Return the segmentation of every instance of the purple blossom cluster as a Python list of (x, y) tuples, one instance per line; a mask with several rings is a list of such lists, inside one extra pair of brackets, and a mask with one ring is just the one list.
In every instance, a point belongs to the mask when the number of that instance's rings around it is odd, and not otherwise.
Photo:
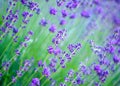
[(13, 76), (12, 79), (12, 83), (15, 83), (17, 81), (18, 77), (22, 77), (24, 73), (28, 71), (32, 65), (32, 64), (34, 60), (33, 56), (30, 60), (26, 60), (24, 61), (23, 66), (22, 65), (18, 71), (17, 70), (16, 77)]
[[(57, 7), (51, 6), (48, 10), (51, 17), (54, 17), (59, 16), (58, 20), (60, 27), (64, 28), (67, 24), (68, 22), (67, 17), (70, 19), (80, 18), (87, 19), (94, 19), (100, 16), (100, 18), (102, 22), (106, 22), (106, 20), (110, 20), (113, 24), (109, 37), (105, 40), (105, 44), (102, 46), (98, 46), (95, 42), (91, 40), (89, 41), (90, 47), (92, 51), (97, 57), (94, 62), (87, 66), (87, 64), (81, 63), (80, 63), (77, 71), (76, 71), (71, 68), (68, 72), (66, 76), (64, 78), (64, 82), (59, 83), (59, 86), (67, 86), (67, 84), (70, 84), (70, 86), (75, 86), (82, 85), (86, 83), (89, 83), (88, 79), (92, 76), (97, 76), (97, 80), (95, 81), (94, 79), (93, 84), (96, 86), (100, 86), (105, 83), (105, 82), (111, 73), (114, 73), (115, 69), (115, 67), (118, 67), (120, 63), (120, 46), (120, 17), (116, 13), (120, 10), (120, 6), (118, 6), (120, 2), (120, 0), (113, 0), (109, 1), (99, 0), (92, 0), (89, 4), (89, 0), (58, 0), (56, 2)], [(20, 69), (16, 71), (16, 76), (12, 76), (12, 80), (8, 85), (8, 86), (12, 84), (16, 83), (17, 79), (23, 76), (25, 72), (29, 72), (30, 68), (34, 67), (34, 70), (33, 70), (35, 74), (40, 72), (43, 76), (51, 82), (51, 86), (56, 86), (57, 81), (53, 79), (52, 75), (57, 72), (67, 68), (67, 65), (78, 52), (82, 47), (82, 43), (69, 43), (68, 45), (64, 45), (66, 49), (66, 50), (62, 49), (62, 43), (65, 42), (68, 36), (68, 29), (59, 29), (55, 23), (54, 24), (49, 21), (46, 17), (42, 17), (40, 20), (39, 25), (42, 27), (46, 27), (47, 25), (50, 27), (47, 27), (50, 34), (54, 32), (54, 35), (51, 39), (51, 43), (46, 50), (48, 56), (49, 54), (50, 58), (45, 57), (45, 61), (40, 59), (35, 67), (33, 66), (33, 57), (29, 60), (25, 60), (21, 66), (20, 64)], [(3, 75), (3, 71), (8, 71), (13, 62), (17, 61), (18, 57), (22, 56), (22, 52), (23, 48), (25, 50), (32, 41), (32, 37), (35, 32), (31, 30), (28, 31), (27, 35), (23, 36), (24, 37), (22, 41), (18, 42), (21, 29), (21, 28), (25, 28), (29, 24), (30, 20), (35, 14), (39, 15), (42, 10), (42, 9), (39, 8), (39, 4), (37, 2), (29, 0), (13, 0), (13, 2), (8, 2), (12, 9), (11, 9), (7, 9), (8, 15), (2, 17), (4, 22), (0, 28), (0, 30), (2, 34), (0, 32), (0, 40), (5, 39), (4, 37), (9, 33), (12, 31), (12, 36), (13, 40), (15, 43), (19, 43), (19, 47), (15, 50), (15, 56), (14, 56), (8, 61), (3, 62), (2, 67), (3, 69), (0, 70), (0, 77), (1, 79)], [(30, 77), (31, 82), (28, 82), (30, 86), (39, 86), (41, 85), (41, 81), (39, 81), (43, 78), (34, 77), (31, 74), (32, 78), (32, 81)], [(19, 12), (19, 10), (17, 10), (13, 9), (18, 1), (21, 5), (27, 8), (27, 11)], [(19, 29), (16, 25), (17, 21), (19, 21), (19, 16), (21, 17), (22, 15), (22, 23)], [(95, 25), (91, 26), (87, 26), (92, 28), (96, 26), (96, 22), (95, 20)], [(116, 10), (112, 13), (109, 9)], [(119, 9), (114, 9), (113, 7), (117, 7)], [(61, 8), (62, 7), (65, 9), (58, 9), (56, 8)], [(49, 3), (49, 0), (46, 0), (47, 3)], [(114, 4), (112, 5), (108, 5), (112, 3)], [(107, 14), (110, 13), (111, 12), (111, 14)]]

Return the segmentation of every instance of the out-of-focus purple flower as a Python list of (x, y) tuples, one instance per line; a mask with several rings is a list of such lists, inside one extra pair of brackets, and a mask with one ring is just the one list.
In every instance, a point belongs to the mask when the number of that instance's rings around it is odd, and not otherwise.
[(72, 58), (70, 55), (71, 54), (66, 53), (68, 54), (65, 54), (65, 58), (66, 57), (69, 62)]
[(50, 59), (50, 61), (49, 66), (52, 72), (56, 72), (56, 68), (57, 60), (56, 58), (54, 58)]
[(57, 1), (56, 2), (58, 7), (62, 6), (64, 3), (63, 1), (59, 0)]
[(78, 50), (81, 48), (81, 44), (79, 43), (77, 44), (73, 45), (75, 44), (69, 44), (68, 46), (68, 50), (72, 53), (74, 54), (75, 52), (73, 51)]
[(115, 0), (115, 2), (119, 4), (120, 2), (120, 0)]
[(38, 4), (35, 2), (31, 1), (27, 3), (29, 4), (27, 5), (30, 10), (36, 11), (37, 8), (38, 10)]
[(95, 71), (101, 70), (100, 65), (95, 65), (94, 68)]
[(29, 12), (26, 12), (26, 11), (22, 13), (22, 16), (25, 18), (23, 19), (27, 18), (28, 14), (29, 16)]
[(12, 79), (12, 83), (15, 83), (16, 81), (16, 77), (13, 76)]
[(93, 0), (93, 3), (97, 5), (100, 3), (100, 0)]
[(66, 17), (68, 14), (69, 13), (65, 10), (63, 10), (61, 11), (62, 17)]
[(67, 8), (71, 9), (70, 10), (74, 9), (79, 6), (80, 2), (79, 4), (80, 1), (72, 1), (74, 0), (67, 2), (66, 7)]
[(90, 16), (90, 13), (87, 11), (83, 10), (81, 13), (81, 16), (87, 18), (91, 17)]
[(41, 59), (38, 63), (38, 67), (42, 67), (43, 65), (43, 63)]
[(36, 14), (38, 14), (39, 15), (41, 10), (40, 9), (39, 7), (37, 10), (36, 8)]
[(116, 63), (120, 62), (120, 58), (119, 57), (115, 55), (113, 58), (114, 63)]
[(62, 19), (60, 22), (60, 25), (65, 25), (66, 23), (66, 21)]
[(47, 77), (49, 77), (51, 74), (49, 67), (44, 67), (42, 73), (44, 75)]
[(18, 32), (18, 29), (17, 28), (13, 28), (13, 33), (17, 34), (16, 33)]
[(28, 33), (31, 37), (34, 33), (33, 32), (33, 31), (30, 30)]
[(60, 85), (58, 86), (68, 86), (64, 83), (60, 83)]
[(50, 8), (49, 14), (50, 13), (52, 15), (56, 15), (57, 11), (55, 8)]
[(21, 3), (25, 5), (26, 4), (28, 3), (28, 0), (21, 0)]
[(49, 29), (50, 32), (54, 33), (56, 30), (57, 29), (55, 25), (51, 25)]
[(120, 25), (120, 18), (115, 16), (113, 20), (116, 25)]
[(25, 36), (24, 39), (25, 41), (29, 41), (30, 39), (30, 37), (29, 36)]
[(70, 69), (68, 73), (68, 77), (73, 77), (75, 72), (74, 71), (73, 69)]
[(0, 77), (4, 76), (3, 75), (0, 71)]
[(95, 81), (94, 86), (101, 86), (100, 83), (96, 82)]
[(53, 54), (54, 50), (55, 49), (51, 46), (49, 46), (47, 50), (49, 54)]
[(2, 66), (6, 72), (8, 70), (11, 64), (10, 60), (9, 62), (4, 62), (3, 61)]
[(60, 44), (61, 40), (62, 42), (66, 36), (66, 30), (64, 29), (59, 31), (58, 30), (56, 37), (55, 36), (52, 40), (52, 42), (56, 45)]
[(40, 24), (40, 25), (45, 26), (49, 23), (44, 19), (41, 19)]
[(6, 29), (3, 27), (0, 28), (0, 29), (2, 32), (6, 32)]
[(40, 86), (40, 82), (39, 78), (33, 78), (31, 82), (30, 86)]
[(59, 55), (61, 53), (61, 49), (58, 47), (55, 48), (53, 53), (55, 54), (53, 55)]
[(80, 77), (77, 77), (76, 82), (79, 86), (80, 85), (84, 83), (84, 79), (83, 81)]
[(23, 73), (27, 71), (28, 71), (31, 66), (31, 63), (32, 65), (34, 58), (33, 60), (33, 56), (29, 61), (28, 59), (24, 61), (23, 66), (20, 67), (20, 70), (17, 71), (17, 75), (18, 77), (22, 77)]
[(73, 19), (77, 16), (75, 14), (71, 14), (69, 18), (72, 19)]
[(18, 77), (22, 77), (23, 74), (22, 71), (17, 71), (17, 75)]

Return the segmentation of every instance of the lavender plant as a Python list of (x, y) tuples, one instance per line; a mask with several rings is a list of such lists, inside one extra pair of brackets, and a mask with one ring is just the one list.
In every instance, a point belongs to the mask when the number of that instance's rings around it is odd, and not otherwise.
[(120, 17), (120, 0), (0, 0), (0, 86), (120, 86), (120, 75), (119, 71), (120, 61)]

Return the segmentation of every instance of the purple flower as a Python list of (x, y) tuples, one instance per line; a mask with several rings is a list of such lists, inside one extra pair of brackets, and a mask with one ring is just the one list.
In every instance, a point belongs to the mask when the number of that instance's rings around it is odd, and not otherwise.
[(81, 12), (81, 16), (86, 17), (84, 18), (89, 18), (90, 16), (89, 12), (84, 10)]
[(74, 46), (71, 44), (69, 44), (68, 47), (69, 51), (72, 52), (74, 51)]
[(49, 23), (44, 19), (41, 19), (40, 24), (40, 25), (45, 26)]
[(68, 86), (66, 84), (62, 83), (61, 82), (59, 86)]
[(13, 76), (12, 79), (12, 83), (15, 83), (16, 81), (16, 77)]
[(65, 3), (63, 1), (57, 0), (59, 1), (55, 1), (57, 2), (57, 6), (59, 7), (63, 5)]
[(64, 29), (59, 31), (58, 30), (56, 37), (55, 36), (52, 40), (52, 42), (56, 45), (60, 44), (61, 41), (65, 39), (64, 38), (66, 35), (66, 30)]
[(65, 10), (63, 10), (61, 11), (62, 17), (66, 17), (68, 14), (69, 13)]
[(3, 76), (1, 72), (0, 73), (0, 77), (2, 77)]
[(5, 70), (8, 70), (9, 66), (10, 68), (11, 62), (6, 62), (5, 66)]
[(77, 77), (76, 82), (78, 85), (83, 84), (85, 82), (79, 77)]
[(94, 86), (102, 86), (97, 82), (96, 83), (95, 81)]
[(30, 37), (29, 36), (25, 36), (24, 39), (25, 41), (29, 41), (30, 39)]
[(13, 28), (13, 33), (17, 34), (16, 33), (18, 32), (18, 29), (17, 28)]
[(120, 58), (119, 57), (115, 55), (113, 58), (114, 63), (116, 63), (120, 62)]
[(73, 44), (69, 44), (68, 47), (69, 51), (74, 54), (75, 49), (76, 50), (79, 50), (81, 48), (81, 44), (79, 43), (74, 45)]
[(49, 54), (53, 54), (54, 50), (52, 46), (49, 46), (47, 50)]
[(54, 33), (56, 30), (56, 26), (55, 25), (51, 25), (49, 29), (50, 32)]
[(6, 29), (3, 27), (0, 28), (0, 29), (2, 32), (6, 32)]
[(66, 53), (68, 54), (65, 54), (65, 56), (69, 62), (71, 59), (72, 59), (70, 55), (71, 54)]
[(74, 76), (74, 70), (72, 69), (70, 69), (68, 73), (68, 77), (70, 77)]
[(40, 86), (40, 83), (39, 78), (33, 78), (31, 82), (30, 86)]
[(41, 67), (43, 66), (43, 63), (41, 59), (38, 63), (38, 66)]
[(55, 8), (50, 8), (49, 14), (50, 13), (52, 15), (56, 15), (57, 11)]
[(60, 22), (60, 25), (65, 25), (66, 23), (66, 21), (62, 19)]
[(49, 66), (52, 71), (52, 72), (56, 72), (56, 68), (57, 60), (56, 58), (52, 58), (50, 61), (50, 62)]
[(30, 30), (28, 33), (31, 37), (34, 33), (33, 32), (33, 31)]
[(44, 67), (43, 69), (43, 73), (42, 71), (43, 75), (45, 75), (47, 77), (49, 77), (51, 74), (50, 69), (48, 67)]
[(36, 11), (38, 8), (38, 4), (35, 2), (32, 1), (28, 3), (28, 8), (31, 10)]
[(60, 63), (62, 66), (65, 62), (65, 60), (63, 59), (62, 60), (61, 58)]
[(31, 66), (31, 61), (29, 60), (25, 60), (24, 63), (25, 68), (26, 67)]
[(120, 2), (120, 0), (115, 0), (115, 2), (119, 4)]
[(93, 3), (97, 5), (100, 3), (100, 0), (93, 0)]
[(38, 14), (39, 16), (40, 12), (40, 8), (39, 8), (37, 9), (36, 10), (36, 14)]
[(120, 25), (120, 18), (115, 16), (114, 18), (114, 22), (116, 25)]
[(29, 16), (29, 12), (26, 12), (26, 11), (22, 13), (22, 16), (25, 18), (23, 19), (27, 18), (28, 14)]
[(101, 69), (100, 66), (101, 65), (95, 65), (94, 68), (95, 72), (96, 71)]
[(53, 55), (59, 55), (61, 53), (61, 49), (58, 47), (55, 48), (53, 53), (55, 54)]
[(73, 19), (77, 16), (75, 14), (71, 14), (73, 15), (69, 15), (71, 16), (68, 18)]
[(17, 75), (18, 77), (22, 77), (23, 74), (22, 71), (17, 71)]
[(25, 5), (26, 3), (27, 5), (28, 0), (21, 0), (21, 3)]

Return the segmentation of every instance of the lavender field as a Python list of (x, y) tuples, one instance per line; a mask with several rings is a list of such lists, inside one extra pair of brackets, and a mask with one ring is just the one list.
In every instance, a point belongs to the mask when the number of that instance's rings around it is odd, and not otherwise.
[(120, 86), (120, 0), (0, 0), (0, 86)]

